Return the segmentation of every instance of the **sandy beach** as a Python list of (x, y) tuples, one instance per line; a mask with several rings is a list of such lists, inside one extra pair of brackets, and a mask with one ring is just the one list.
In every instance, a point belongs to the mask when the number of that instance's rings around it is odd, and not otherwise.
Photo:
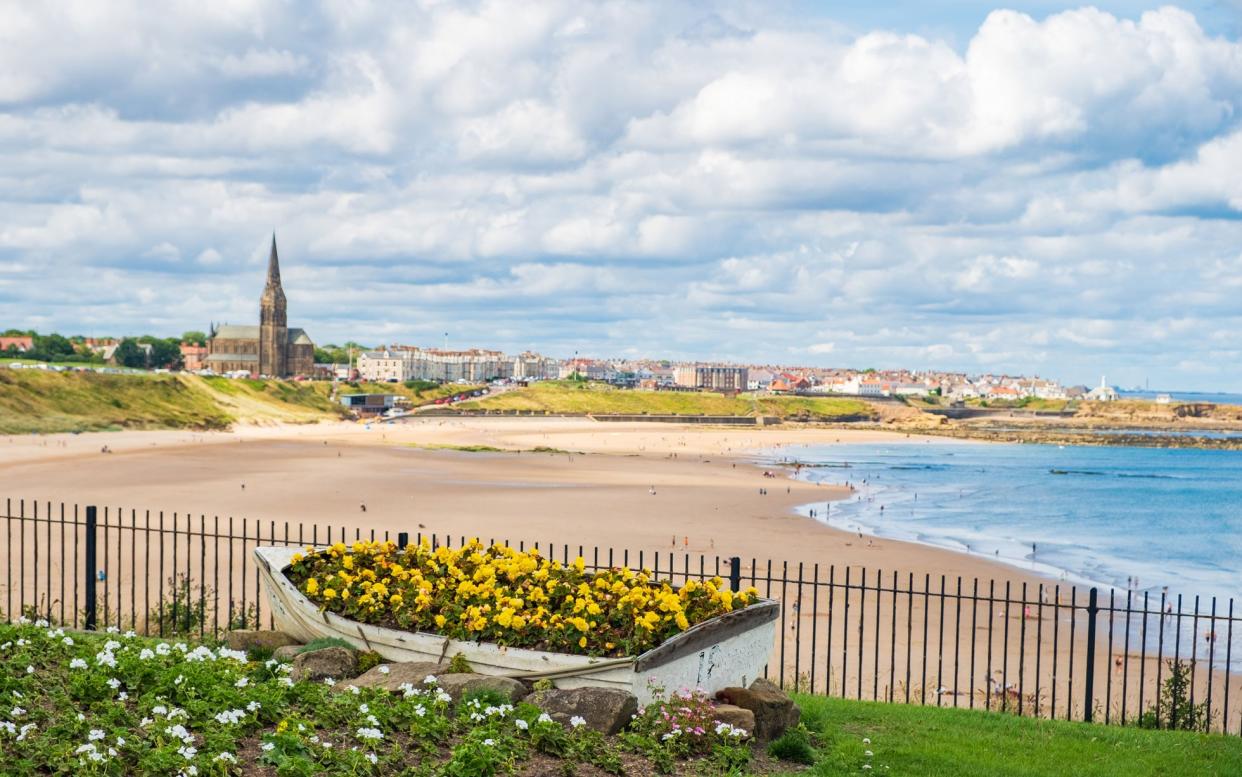
[[(161, 517), (190, 527), (290, 527), (291, 536), (323, 537), (331, 531), (449, 535), (583, 549), (590, 561), (595, 547), (653, 565), (655, 556), (666, 569), (739, 556), (744, 580), (785, 603), (782, 644), (770, 670), (788, 684), (852, 695), (904, 698), (964, 706), (989, 704), (989, 687), (1011, 685), (1006, 704), (1049, 709), (1055, 684), (1059, 716), (1068, 706), (1081, 712), (1083, 611), (1057, 607), (1056, 581), (991, 559), (917, 544), (845, 533), (793, 512), (796, 506), (812, 504), (822, 511), (852, 493), (844, 484), (816, 485), (794, 479), (790, 469), (758, 464), (761, 456), (795, 445), (876, 442), (906, 445), (942, 445), (943, 439), (877, 431), (821, 428), (701, 427), (648, 423), (600, 423), (580, 418), (423, 418), (396, 423), (247, 427), (224, 433), (132, 432), (0, 438), (0, 498), (7, 500), (8, 515), (56, 512), (59, 505), (98, 505), (125, 526)], [(1119, 633), (1116, 645), (1101, 645), (1096, 656), (1097, 677), (1143, 672), (1145, 701), (1154, 698), (1155, 660), (1125, 648)], [(186, 570), (210, 579), (241, 559), (226, 558), (205, 541)], [(110, 568), (139, 574), (144, 562), (130, 557), (122, 540)], [(118, 610), (145, 614), (150, 608), (119, 596), (124, 577), (114, 581)], [(988, 601), (1008, 591), (1018, 601), (1025, 589), (1030, 608)], [(979, 599), (940, 599), (938, 591), (973, 593), (977, 580)], [(1129, 715), (1138, 705), (1136, 680), (1128, 680)], [(1108, 690), (1115, 708), (1121, 691), (1097, 686), (1097, 704)], [(1078, 685), (1067, 670), (1074, 649)], [(1224, 676), (1216, 669), (1217, 695), (1223, 692)], [(1062, 583), (1060, 603), (1069, 603), (1069, 587)], [(833, 578), (837, 590), (811, 584)], [(497, 449), (469, 452), (454, 449), (469, 446)], [(1235, 675), (1232, 698), (1242, 699)], [(11, 560), (16, 536), (5, 550)]]

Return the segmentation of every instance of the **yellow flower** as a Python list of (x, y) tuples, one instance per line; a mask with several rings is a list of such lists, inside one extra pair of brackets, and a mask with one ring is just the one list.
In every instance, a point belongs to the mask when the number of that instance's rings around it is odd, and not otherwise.
[(319, 589), (317, 578), (311, 578), (306, 581), (306, 587), (305, 589), (307, 594), (312, 595), (316, 594)]
[(438, 628), (442, 628), (446, 625), (447, 620), (445, 616), (441, 614), (437, 614), (434, 618), (434, 620)]
[(586, 648), (587, 644), (587, 640), (585, 636), (579, 639), (578, 644), (580, 648)]
[(336, 597), (337, 593), (334, 588), (328, 588), (323, 591), (323, 595), (324, 599), (328, 600), (332, 600)]
[(675, 620), (679, 628), (683, 630), (689, 629), (690, 625), (684, 613), (678, 612), (675, 616)]

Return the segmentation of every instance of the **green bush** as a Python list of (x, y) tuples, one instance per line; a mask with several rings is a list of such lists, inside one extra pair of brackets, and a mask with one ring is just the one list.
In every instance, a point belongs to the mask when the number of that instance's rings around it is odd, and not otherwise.
[(789, 729), (781, 736), (770, 743), (768, 747), (768, 755), (777, 759), (801, 764), (810, 765), (815, 762), (815, 754), (811, 744), (809, 735), (806, 729), (801, 725), (796, 728)]
[(323, 637), (313, 640), (300, 648), (297, 652), (299, 654), (307, 653), (322, 649), (333, 647), (342, 647), (351, 650), (358, 650), (353, 644), (339, 637)]

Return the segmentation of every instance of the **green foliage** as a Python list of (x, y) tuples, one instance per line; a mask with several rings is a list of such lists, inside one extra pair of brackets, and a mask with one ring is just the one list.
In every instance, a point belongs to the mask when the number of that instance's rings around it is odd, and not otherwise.
[(358, 650), (355, 646), (347, 640), (337, 637), (322, 637), (313, 640), (300, 648), (296, 653), (301, 654), (332, 647), (342, 647), (351, 650)]
[(404, 387), (412, 391), (421, 396), (426, 391), (437, 389), (440, 387), (440, 384), (434, 381), (422, 380), (409, 380), (404, 382)]
[(555, 684), (553, 680), (546, 678), (541, 678), (533, 683), (533, 690), (537, 692), (547, 690), (551, 690), (555, 689)]
[(383, 663), (383, 657), (377, 652), (368, 650), (361, 652), (358, 656), (358, 669), (359, 673), (365, 672)]
[(182, 636), (202, 633), (215, 600), (215, 592), (208, 586), (195, 582), (186, 573), (178, 573), (168, 579), (162, 597), (148, 614), (147, 621), (151, 628), (166, 636)]
[(114, 361), (121, 366), (133, 368), (144, 368), (148, 365), (146, 353), (133, 338), (125, 338), (118, 345), (113, 354)]
[(1193, 731), (1207, 730), (1210, 720), (1206, 703), (1192, 704), (1192, 665), (1179, 659), (1171, 659), (1166, 662), (1168, 674), (1164, 679), (1157, 703), (1153, 703), (1139, 718), (1138, 725), (1144, 728), (1160, 728)]
[(185, 332), (181, 336), (180, 341), (189, 344), (200, 346), (205, 346), (207, 339), (206, 333), (196, 330), (190, 330)]
[(778, 738), (769, 743), (767, 751), (770, 756), (779, 760), (808, 765), (815, 763), (815, 753), (807, 730), (802, 725), (788, 730)]
[(452, 657), (448, 666), (448, 673), (452, 674), (471, 673), (473, 670), (463, 654), (459, 652)]

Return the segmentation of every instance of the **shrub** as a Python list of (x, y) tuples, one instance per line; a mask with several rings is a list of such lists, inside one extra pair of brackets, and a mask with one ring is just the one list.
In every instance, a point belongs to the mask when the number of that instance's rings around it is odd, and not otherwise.
[(1152, 704), (1139, 718), (1138, 725), (1144, 728), (1163, 728), (1185, 730), (1206, 730), (1210, 722), (1206, 703), (1192, 704), (1191, 665), (1178, 659), (1167, 660), (1168, 675), (1163, 682), (1157, 703)]
[(356, 650), (355, 646), (347, 640), (337, 637), (322, 637), (313, 640), (300, 648), (297, 652), (298, 654), (307, 653), (331, 647), (342, 647), (351, 650)]
[(770, 743), (768, 747), (768, 755), (777, 759), (801, 764), (810, 765), (815, 762), (815, 754), (811, 744), (809, 734), (802, 725), (789, 729), (781, 736)]

